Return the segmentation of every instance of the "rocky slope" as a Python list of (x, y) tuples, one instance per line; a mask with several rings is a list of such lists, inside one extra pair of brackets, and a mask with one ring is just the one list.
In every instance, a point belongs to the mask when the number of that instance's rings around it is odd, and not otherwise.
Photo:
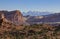
[(57, 26), (53, 26), (49, 24), (37, 24), (39, 25), (36, 24), (28, 26), (23, 25), (25, 26), (17, 26), (14, 24), (7, 22), (3, 22), (5, 21), (1, 22), (4, 24), (2, 25), (0, 25), (0, 39), (60, 39), (60, 24)]

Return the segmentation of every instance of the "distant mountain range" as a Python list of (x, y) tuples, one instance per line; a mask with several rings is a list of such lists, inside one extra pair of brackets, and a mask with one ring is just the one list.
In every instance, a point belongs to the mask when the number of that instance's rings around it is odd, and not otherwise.
[(45, 23), (58, 23), (56, 22), (60, 23), (60, 13), (53, 13), (55, 14), (51, 14), (39, 16), (28, 16), (30, 15), (24, 16), (28, 19), (26, 20), (27, 22), (32, 24), (33, 22), (33, 24), (36, 23), (42, 23), (40, 22)]
[(27, 15), (34, 16), (38, 16), (45, 15), (52, 14), (52, 12), (45, 12), (33, 11), (29, 11), (27, 12), (23, 12), (21, 13), (25, 16)]

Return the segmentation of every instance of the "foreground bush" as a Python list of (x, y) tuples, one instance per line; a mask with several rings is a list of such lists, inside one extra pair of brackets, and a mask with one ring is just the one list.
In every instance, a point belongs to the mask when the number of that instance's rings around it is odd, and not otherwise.
[[(16, 26), (16, 25), (10, 24), (10, 25), (7, 24), (7, 25), (4, 25), (0, 27), (0, 39), (60, 39), (60, 26), (53, 26), (48, 24), (34, 24), (35, 25), (25, 26), (25, 25), (22, 25), (22, 26)], [(8, 25), (8, 26), (7, 25)]]

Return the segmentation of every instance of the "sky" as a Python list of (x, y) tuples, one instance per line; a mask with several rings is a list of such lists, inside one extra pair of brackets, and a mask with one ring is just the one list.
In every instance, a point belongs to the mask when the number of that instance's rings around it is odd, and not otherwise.
[(42, 12), (46, 11), (51, 12), (60, 12), (60, 0), (0, 0), (0, 10), (10, 10), (8, 11), (16, 10), (20, 10), (21, 12), (34, 11), (38, 11)]

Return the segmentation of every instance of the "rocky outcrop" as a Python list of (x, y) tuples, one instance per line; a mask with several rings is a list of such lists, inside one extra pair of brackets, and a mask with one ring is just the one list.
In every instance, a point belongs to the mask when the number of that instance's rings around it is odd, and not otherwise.
[(17, 25), (23, 24), (24, 21), (22, 13), (18, 10), (14, 10), (16, 11), (0, 11), (0, 13), (4, 14), (5, 20), (7, 20)]

